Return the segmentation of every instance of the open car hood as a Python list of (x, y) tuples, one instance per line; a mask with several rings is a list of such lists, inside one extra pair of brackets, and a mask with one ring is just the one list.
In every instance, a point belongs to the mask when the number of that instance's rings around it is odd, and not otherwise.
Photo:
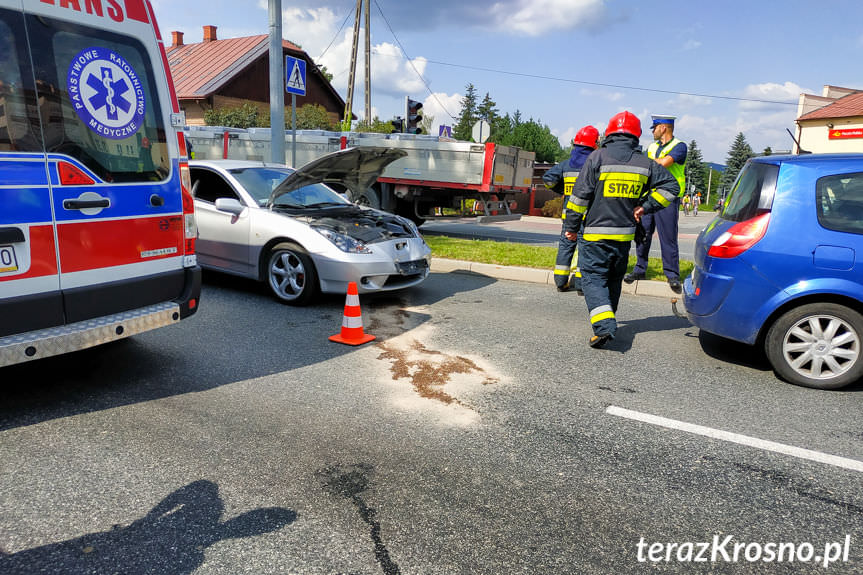
[(272, 206), (278, 197), (305, 186), (317, 183), (338, 183), (355, 192), (363, 192), (375, 182), (387, 165), (408, 154), (403, 150), (384, 147), (364, 147), (360, 148), (350, 148), (331, 153), (311, 161), (295, 171), (281, 182), (272, 192), (267, 205)]

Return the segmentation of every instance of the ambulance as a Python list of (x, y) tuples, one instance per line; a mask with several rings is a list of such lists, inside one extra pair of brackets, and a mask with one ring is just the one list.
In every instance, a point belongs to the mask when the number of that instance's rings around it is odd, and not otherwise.
[(202, 276), (195, 255), (196, 228), (183, 130), (185, 121), (174, 92), (163, 43), (149, 0), (0, 0), (0, 367), (83, 349), (179, 322), (198, 311)]

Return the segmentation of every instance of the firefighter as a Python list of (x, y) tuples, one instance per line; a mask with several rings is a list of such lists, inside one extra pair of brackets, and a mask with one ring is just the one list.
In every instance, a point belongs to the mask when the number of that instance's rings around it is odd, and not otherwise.
[(625, 111), (612, 117), (606, 130), (602, 147), (591, 154), (583, 166), (572, 194), (573, 214), (565, 220), (566, 236), (570, 241), (578, 238), (579, 264), (583, 277), (583, 289), (594, 334), (589, 341), (590, 347), (599, 348), (614, 338), (617, 327), (615, 316), (627, 267), (630, 247), (642, 215), (655, 212), (671, 204), (680, 193), (680, 185), (665, 167), (640, 152), (641, 123), (635, 114)]
[(557, 290), (563, 292), (574, 288), (579, 295), (583, 295), (581, 273), (577, 265), (577, 241), (569, 240), (565, 234), (565, 221), (571, 209), (571, 193), (582, 166), (591, 152), (597, 148), (599, 136), (599, 131), (594, 127), (589, 125), (581, 128), (572, 140), (572, 149), (570, 158), (564, 160), (547, 171), (543, 176), (543, 182), (546, 187), (554, 192), (562, 194), (562, 211), (561, 216), (563, 221), (554, 270), (554, 279)]

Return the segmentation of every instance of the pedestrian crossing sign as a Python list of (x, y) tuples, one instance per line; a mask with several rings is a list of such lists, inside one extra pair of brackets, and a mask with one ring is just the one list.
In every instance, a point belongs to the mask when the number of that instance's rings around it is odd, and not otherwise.
[(289, 93), (304, 96), (306, 95), (306, 62), (302, 59), (289, 56), (286, 56), (285, 64), (286, 80), (286, 91)]

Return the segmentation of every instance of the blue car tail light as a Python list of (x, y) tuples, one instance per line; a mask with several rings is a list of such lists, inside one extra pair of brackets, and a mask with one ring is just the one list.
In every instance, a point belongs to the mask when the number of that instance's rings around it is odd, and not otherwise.
[(707, 256), (718, 258), (734, 258), (749, 249), (764, 237), (770, 220), (770, 212), (764, 212), (748, 220), (736, 224), (717, 238), (708, 249)]

